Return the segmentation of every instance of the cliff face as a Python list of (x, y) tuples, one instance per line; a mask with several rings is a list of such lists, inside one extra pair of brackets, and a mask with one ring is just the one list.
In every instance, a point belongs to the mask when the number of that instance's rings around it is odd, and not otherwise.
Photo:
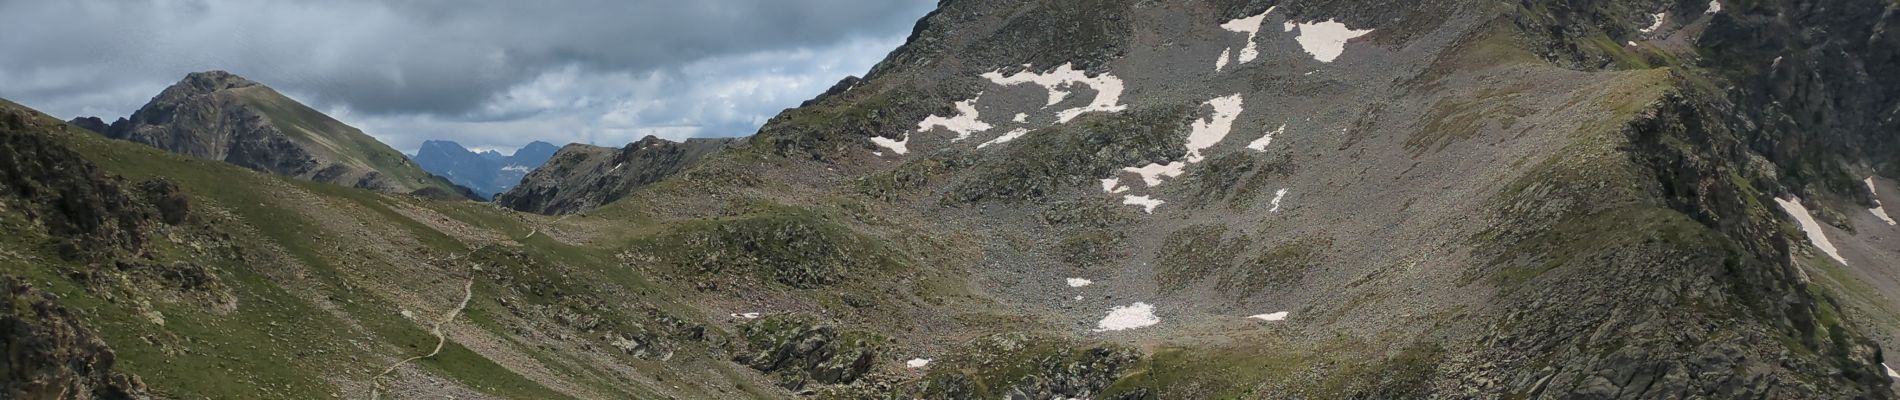
[(547, 214), (565, 214), (586, 211), (614, 201), (635, 190), (691, 168), (704, 158), (733, 145), (734, 139), (692, 139), (682, 142), (674, 142), (648, 136), (619, 149), (572, 143), (563, 147), (544, 163), (522, 179), (520, 184), (494, 198), (497, 204), (520, 211)]
[[(108, 137), (136, 142), (193, 157), (227, 162), (262, 172), (372, 190), (467, 198), (465, 190), (423, 171), (410, 160), (367, 135), (284, 96), (262, 85), (224, 71), (194, 73), (162, 92), (129, 118), (117, 121), (102, 131)], [(97, 117), (74, 120), (83, 128), (97, 130)]]

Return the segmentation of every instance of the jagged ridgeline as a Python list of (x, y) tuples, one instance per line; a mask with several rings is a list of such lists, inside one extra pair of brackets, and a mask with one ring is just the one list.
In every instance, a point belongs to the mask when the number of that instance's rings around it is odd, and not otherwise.
[(4, 389), (14, 398), (80, 393), (188, 398), (729, 398), (942, 399), (1893, 398), (1893, 372), (1883, 366), (1900, 324), (1900, 229), (1882, 204), (1899, 201), (1900, 4), (1889, 0), (1759, 1), (964, 1), (945, 1), (878, 67), (778, 116), (749, 139), (674, 143), (650, 138), (621, 149), (569, 146), (497, 201), (518, 211), (291, 179), (103, 137), (6, 102), (0, 121), (8, 151), (0, 159), (0, 291), (16, 304), (3, 316), (13, 352)]

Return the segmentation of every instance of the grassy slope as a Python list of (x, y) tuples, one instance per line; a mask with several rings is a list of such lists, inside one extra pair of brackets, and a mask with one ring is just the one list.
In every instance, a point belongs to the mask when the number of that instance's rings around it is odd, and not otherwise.
[[(42, 231), (16, 214), (0, 212), (0, 249), (0, 265), (5, 273), (23, 276), (61, 296), (119, 352), (125, 371), (142, 376), (158, 393), (177, 398), (264, 398), (361, 397), (352, 391), (392, 360), (424, 352), (435, 343), (423, 324), (399, 316), (402, 300), (368, 289), (380, 285), (417, 289), (436, 281), (460, 280), (427, 267), (427, 259), (446, 259), (479, 247), (396, 210), (417, 206), (475, 227), (519, 238), (534, 230), (513, 213), (474, 203), (429, 201), (409, 196), (377, 193), (260, 174), (216, 162), (198, 160), (68, 130), (49, 133), (100, 166), (104, 172), (134, 181), (161, 177), (177, 183), (215, 230), (228, 234), (238, 247), (254, 255), (280, 248), (283, 259), (210, 257), (190, 248), (200, 245), (187, 239), (155, 240), (159, 262), (205, 263), (229, 286), (238, 306), (234, 312), (220, 313), (194, 302), (168, 299), (157, 291), (89, 287), (65, 277), (67, 272), (97, 267), (58, 261)], [(611, 250), (567, 245), (542, 234), (523, 240), (517, 250), (533, 268), (518, 268), (525, 273), (550, 275), (525, 280), (553, 282), (555, 292), (615, 303), (646, 303), (675, 316), (699, 315), (692, 308), (667, 299), (679, 297), (620, 267)], [(484, 330), (590, 393), (616, 397), (662, 397), (591, 359), (552, 352), (510, 335), (508, 327), (525, 323), (495, 299), (522, 288), (480, 278), (466, 317), (456, 324)], [(507, 398), (563, 398), (568, 394), (550, 389), (451, 340), (438, 357), (417, 362), (425, 370), (483, 392)], [(366, 248), (387, 238), (357, 237), (311, 215), (352, 215), (350, 223), (375, 220), (370, 229), (412, 239), (417, 248), (397, 249), (415, 259), (379, 257)], [(706, 349), (689, 344), (673, 362), (744, 379), (731, 365), (707, 364)], [(689, 379), (656, 362), (620, 358), (642, 374), (677, 382)], [(327, 293), (330, 305), (320, 305), (292, 291)], [(640, 323), (645, 317), (610, 311), (606, 318)], [(771, 390), (750, 387), (753, 398)], [(419, 315), (439, 311), (424, 303)], [(163, 325), (150, 321), (153, 314), (162, 315)]]
[(359, 130), (285, 96), (267, 87), (257, 86), (235, 90), (240, 98), (266, 115), (277, 128), (288, 134), (291, 138), (327, 159), (362, 169), (380, 171), (393, 181), (411, 190), (427, 187), (437, 187), (452, 193), (456, 192), (450, 184), (427, 173), (401, 153)]

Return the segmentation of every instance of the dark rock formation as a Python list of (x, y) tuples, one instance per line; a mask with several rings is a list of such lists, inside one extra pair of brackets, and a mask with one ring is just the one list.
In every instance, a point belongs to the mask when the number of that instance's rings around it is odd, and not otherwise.
[(886, 342), (884, 338), (862, 332), (843, 330), (835, 326), (817, 323), (806, 318), (789, 316), (776, 316), (748, 323), (742, 327), (741, 337), (746, 341), (746, 351), (735, 357), (735, 361), (779, 378), (780, 386), (798, 391), (812, 384), (851, 384), (868, 373)]
[(18, 278), (0, 278), (0, 300), (11, 306), (0, 309), (0, 349), (5, 349), (4, 362), (0, 362), (0, 397), (16, 399), (147, 399), (144, 384), (136, 377), (115, 371), (115, 356), (111, 349), (91, 331), (80, 324), (79, 318), (58, 303), (58, 298)]
[(496, 197), (495, 203), (516, 210), (546, 214), (564, 214), (585, 211), (614, 201), (634, 190), (689, 169), (702, 159), (731, 145), (735, 139), (689, 139), (683, 142), (674, 142), (648, 136), (619, 150), (574, 143), (564, 147), (543, 165), (527, 175), (517, 187)]
[(69, 124), (94, 132), (102, 134), (106, 134), (110, 130), (110, 125), (105, 122), (101, 119), (97, 117), (89, 117), (76, 118), (70, 121)]

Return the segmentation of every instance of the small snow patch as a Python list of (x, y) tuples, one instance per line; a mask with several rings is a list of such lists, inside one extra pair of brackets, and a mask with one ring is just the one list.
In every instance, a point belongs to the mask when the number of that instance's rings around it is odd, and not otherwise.
[(756, 319), (761, 317), (761, 314), (756, 312), (748, 312), (746, 313), (734, 313), (730, 314), (730, 318), (741, 319)]
[(1281, 312), (1277, 312), (1265, 314), (1261, 314), (1250, 316), (1248, 318), (1266, 321), (1282, 321), (1286, 319), (1289, 314), (1288, 312), (1282, 311)]
[(1719, 0), (1711, 0), (1709, 3), (1705, 14), (1712, 14), (1719, 13), (1722, 9), (1722, 5)]
[(1883, 362), (1881, 364), (1887, 375), (1891, 378), (1900, 378), (1900, 372), (1897, 372), (1893, 369)]
[(1095, 332), (1118, 331), (1151, 326), (1159, 323), (1160, 319), (1155, 316), (1153, 306), (1143, 302), (1137, 302), (1127, 306), (1116, 307), (1110, 310), (1106, 317), (1099, 321)]
[(1798, 198), (1791, 200), (1776, 198), (1775, 200), (1783, 210), (1795, 218), (1801, 228), (1812, 242), (1825, 253), (1843, 264), (1847, 263), (1825, 234), (1820, 225), (1809, 213), (1805, 206), (1801, 204)]
[(974, 103), (981, 97), (980, 93), (977, 97), (962, 101), (955, 104), (958, 114), (948, 118), (935, 115), (929, 116), (919, 123), (917, 132), (925, 132), (937, 127), (941, 127), (956, 133), (958, 135), (952, 141), (960, 141), (966, 139), (972, 134), (990, 129), (992, 126), (979, 120), (979, 114)]
[(922, 368), (928, 365), (933, 359), (918, 358), (914, 358), (907, 361), (905, 365), (909, 368)]
[(1274, 198), (1270, 201), (1271, 207), (1270, 212), (1277, 213), (1281, 208), (1281, 203), (1288, 191), (1285, 187), (1277, 190)]
[(1163, 177), (1176, 177), (1182, 175), (1185, 171), (1186, 163), (1177, 161), (1165, 165), (1154, 163), (1141, 167), (1127, 167), (1122, 170), (1140, 175), (1146, 185), (1152, 187), (1160, 185)]
[(1103, 190), (1108, 193), (1115, 194), (1126, 192), (1129, 189), (1125, 186), (1121, 186), (1119, 178), (1108, 178), (1101, 180)]
[(1222, 72), (1226, 66), (1229, 62), (1231, 57), (1231, 49), (1224, 49), (1219, 57), (1216, 62), (1216, 72)]
[(1026, 123), (1028, 119), (1029, 115), (1026, 113), (1018, 113), (1011, 119), (1015, 122), (1020, 123)]
[(1315, 60), (1328, 63), (1333, 61), (1343, 53), (1345, 44), (1350, 40), (1371, 33), (1372, 29), (1362, 30), (1355, 30), (1348, 28), (1345, 24), (1330, 20), (1311, 23), (1288, 23), (1288, 32), (1293, 27), (1298, 26), (1300, 33), (1295, 39), (1307, 53), (1313, 56)]
[[(1237, 56), (1237, 63), (1244, 64), (1250, 62), (1257, 58), (1259, 53), (1255, 40), (1263, 25), (1266, 16), (1277, 7), (1270, 7), (1259, 15), (1232, 20), (1219, 26), (1225, 30), (1247, 34), (1247, 43), (1239, 52)], [(1217, 72), (1226, 65), (1229, 52), (1224, 49), (1222, 57), (1217, 63)]]
[(1191, 131), (1186, 141), (1187, 155), (1187, 163), (1200, 163), (1204, 158), (1202, 151), (1222, 141), (1231, 131), (1232, 125), (1243, 110), (1243, 97), (1239, 94), (1214, 99), (1205, 103), (1214, 109), (1213, 113), (1205, 119), (1193, 121), (1191, 125)]
[(1263, 136), (1249, 143), (1246, 147), (1253, 150), (1260, 151), (1265, 151), (1270, 144), (1275, 136), (1284, 132), (1286, 126), (1283, 124), (1277, 128), (1264, 134)]
[(870, 140), (877, 145), (885, 148), (898, 155), (902, 155), (908, 152), (907, 147), (908, 135), (902, 140), (897, 140), (881, 137), (872, 137)]
[(522, 173), (531, 172), (532, 168), (525, 166), (517, 164), (512, 164), (502, 168), (503, 171), (524, 172)]
[(1865, 183), (1874, 199), (1875, 207), (1868, 210), (1890, 226), (1899, 225), (1884, 208), (1884, 206), (1878, 198), (1878, 192), (1875, 183), (1874, 177), (1869, 177), (1865, 178)]
[(1654, 21), (1652, 25), (1646, 28), (1640, 29), (1641, 32), (1646, 33), (1651, 33), (1656, 31), (1664, 25), (1667, 20), (1667, 12), (1659, 13), (1651, 15)]
[(985, 148), (992, 145), (995, 145), (1009, 142), (1019, 138), (1030, 132), (1028, 129), (1023, 128), (1019, 128), (1010, 131), (999, 137), (978, 145), (977, 148)]
[(1066, 281), (1067, 285), (1073, 288), (1076, 288), (1088, 286), (1093, 283), (1091, 280), (1082, 278), (1067, 278)]
[(1165, 203), (1165, 201), (1147, 196), (1125, 195), (1123, 204), (1140, 206), (1144, 208), (1145, 213), (1152, 214), (1157, 207)]

